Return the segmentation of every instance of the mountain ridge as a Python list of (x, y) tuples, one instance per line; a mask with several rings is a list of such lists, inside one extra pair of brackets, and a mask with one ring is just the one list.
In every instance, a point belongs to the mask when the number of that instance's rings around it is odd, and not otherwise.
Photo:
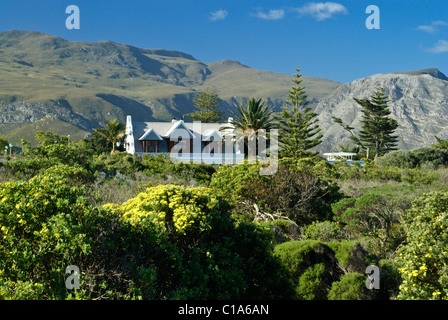
[(426, 68), (428, 69), (423, 69), (414, 71), (398, 72), (391, 72), (391, 74), (396, 74), (415, 75), (421, 75), (425, 74), (430, 75), (441, 80), (448, 81), (448, 77), (439, 70), (436, 68)]
[[(105, 122), (114, 118), (124, 121), (126, 115), (130, 114), (141, 121), (162, 120), (170, 120), (194, 111), (193, 98), (201, 91), (208, 87), (218, 91), (225, 112), (236, 104), (253, 96), (267, 99), (269, 103), (277, 107), (282, 104), (291, 85), (292, 76), (288, 75), (253, 69), (234, 60), (226, 59), (211, 63), (201, 62), (191, 55), (179, 51), (160, 49), (147, 49), (106, 40), (96, 42), (70, 41), (40, 32), (12, 30), (0, 33), (0, 134), (4, 134), (16, 143), (22, 138), (8, 132), (27, 132), (26, 127), (45, 116), (58, 117), (58, 113), (67, 114), (67, 107), (76, 121), (70, 122), (66, 116), (60, 116), (60, 121), (70, 123), (71, 132), (64, 132), (56, 127), (48, 127), (63, 134), (69, 134), (74, 138), (81, 138), (94, 128), (104, 126)], [(304, 82), (309, 89), (309, 95), (315, 104), (341, 84), (327, 79), (303, 76)], [(15, 129), (20, 125), (22, 129)]]
[[(234, 60), (226, 59), (209, 63), (200, 61), (191, 55), (175, 50), (147, 49), (106, 40), (96, 42), (70, 41), (40, 32), (13, 30), (0, 33), (0, 134), (6, 135), (11, 142), (18, 144), (21, 138), (33, 142), (35, 129), (52, 131), (64, 135), (70, 134), (73, 139), (82, 139), (95, 128), (104, 126), (106, 121), (116, 118), (123, 121), (128, 113), (137, 121), (168, 121), (194, 111), (193, 100), (198, 93), (206, 88), (213, 88), (219, 95), (225, 112), (252, 96), (262, 98), (277, 108), (283, 105), (291, 85), (292, 76), (273, 72), (253, 69)], [(428, 68), (414, 71), (394, 72), (369, 76), (345, 84), (318, 77), (301, 76), (312, 108), (317, 114), (324, 138), (317, 151), (332, 152), (340, 143), (350, 143), (347, 135), (340, 126), (332, 122), (332, 116), (339, 116), (349, 125), (360, 127), (360, 109), (353, 98), (368, 98), (379, 83), (384, 87), (391, 103), (392, 116), (399, 121), (400, 148), (409, 149), (432, 144), (436, 134), (443, 139), (448, 139), (448, 84), (446, 76), (438, 69)]]
[(407, 150), (430, 146), (435, 142), (435, 135), (442, 139), (448, 139), (448, 81), (419, 70), (403, 73), (378, 74), (363, 78), (341, 86), (337, 89), (327, 98), (320, 101), (315, 110), (318, 115), (319, 122), (323, 133), (323, 142), (317, 150), (326, 152), (335, 151), (338, 145), (352, 145), (349, 134), (342, 129), (340, 125), (331, 120), (333, 116), (340, 118), (348, 125), (356, 128), (355, 133), (359, 131), (362, 115), (360, 106), (355, 102), (354, 98), (362, 99), (369, 98), (379, 84), (384, 90), (388, 100), (388, 105), (391, 112), (391, 117), (398, 121), (399, 126), (395, 133), (399, 136), (398, 148)]

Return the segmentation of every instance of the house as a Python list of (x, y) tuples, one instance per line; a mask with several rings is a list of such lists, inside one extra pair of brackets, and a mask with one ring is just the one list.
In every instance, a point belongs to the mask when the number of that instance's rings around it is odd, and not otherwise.
[(228, 122), (220, 123), (185, 122), (182, 120), (176, 120), (161, 122), (134, 122), (129, 114), (126, 120), (126, 130), (125, 147), (127, 153), (141, 155), (148, 154), (152, 155), (165, 154), (169, 154), (172, 159), (176, 159), (188, 162), (203, 162), (209, 164), (236, 164), (244, 161), (244, 153), (240, 151), (241, 145), (235, 141), (233, 132), (234, 130), (230, 128), (224, 129), (226, 127), (232, 127), (229, 117)]
[(354, 163), (358, 163), (362, 166), (364, 166), (364, 162), (362, 161), (353, 160), (353, 157), (357, 155), (356, 153), (339, 152), (337, 153), (324, 153), (324, 156), (326, 156), (329, 163), (332, 163), (336, 161), (344, 161), (348, 164), (352, 165)]

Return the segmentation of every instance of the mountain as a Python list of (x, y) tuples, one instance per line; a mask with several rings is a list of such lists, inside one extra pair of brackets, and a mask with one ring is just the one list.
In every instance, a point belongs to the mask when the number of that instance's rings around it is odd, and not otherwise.
[[(170, 120), (194, 111), (193, 98), (201, 91), (208, 87), (217, 90), (225, 110), (250, 97), (259, 97), (278, 107), (282, 104), (291, 85), (291, 75), (256, 70), (232, 60), (223, 60), (212, 63), (202, 62), (183, 52), (159, 49), (145, 49), (109, 41), (90, 42), (70, 41), (40, 32), (12, 30), (0, 33), (0, 133), (17, 145), (22, 137), (33, 143), (35, 130), (48, 130), (64, 135), (70, 134), (73, 139), (81, 139), (95, 128), (104, 126), (106, 121), (116, 118), (123, 121), (128, 114), (141, 121)], [(337, 88), (340, 83), (321, 78), (303, 76), (309, 98), (314, 106)]]
[[(0, 135), (4, 135), (17, 146), (22, 138), (34, 143), (34, 131), (39, 130), (48, 130), (64, 135), (70, 134), (72, 139), (82, 139), (95, 128), (104, 126), (106, 121), (116, 118), (123, 121), (128, 114), (138, 121), (167, 120), (180, 117), (194, 110), (193, 98), (201, 91), (208, 87), (215, 89), (222, 100), (223, 109), (227, 110), (236, 104), (250, 97), (260, 97), (277, 107), (282, 105), (291, 86), (291, 75), (287, 75), (254, 69), (232, 60), (223, 60), (211, 63), (199, 61), (189, 54), (177, 51), (160, 49), (145, 49), (109, 41), (90, 42), (70, 41), (45, 33), (14, 30), (0, 33)], [(339, 144), (349, 144), (348, 134), (337, 124), (333, 123), (332, 116), (340, 117), (349, 125), (359, 128), (361, 116), (360, 108), (352, 98), (368, 98), (373, 92), (377, 84), (382, 85), (388, 96), (392, 115), (400, 125), (395, 133), (400, 137), (399, 148), (411, 149), (429, 145), (435, 142), (434, 135), (448, 140), (448, 78), (438, 70), (433, 68), (415, 71), (396, 72), (374, 75), (344, 84), (321, 78), (305, 76), (303, 82), (313, 109), (317, 114), (324, 138), (317, 151), (326, 152), (335, 150)]]
[(339, 117), (347, 124), (359, 129), (362, 115), (360, 107), (352, 98), (369, 98), (378, 84), (383, 87), (388, 97), (391, 116), (398, 121), (399, 127), (395, 133), (399, 138), (398, 148), (408, 150), (428, 146), (436, 142), (433, 135), (448, 140), (448, 79), (443, 73), (436, 69), (425, 69), (411, 72), (395, 72), (387, 74), (377, 74), (342, 85), (327, 98), (320, 101), (315, 110), (319, 115), (319, 122), (324, 136), (323, 141), (318, 150), (322, 152), (335, 151), (339, 144), (350, 144), (349, 134), (332, 120), (332, 116)]
[(416, 71), (400, 72), (393, 72), (390, 74), (395, 74), (414, 75), (422, 75), (426, 74), (442, 80), (448, 81), (448, 77), (447, 77), (441, 72), (438, 69), (434, 68), (427, 68), (429, 69), (424, 69)]

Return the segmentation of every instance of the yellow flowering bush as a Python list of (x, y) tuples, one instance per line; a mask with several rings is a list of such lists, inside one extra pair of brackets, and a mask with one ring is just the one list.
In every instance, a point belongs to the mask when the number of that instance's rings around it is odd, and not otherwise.
[(160, 186), (148, 188), (146, 192), (141, 193), (134, 198), (127, 201), (117, 208), (122, 214), (123, 218), (133, 224), (152, 223), (166, 231), (174, 231), (181, 234), (185, 234), (191, 230), (203, 230), (211, 227), (207, 223), (207, 215), (221, 210), (225, 202), (210, 194), (210, 189), (205, 187), (186, 187), (174, 185), (158, 185)]
[(141, 230), (148, 230), (157, 235), (157, 247), (162, 248), (166, 258), (156, 258), (151, 262), (155, 267), (154, 277), (162, 292), (168, 295), (163, 298), (174, 299), (262, 299), (291, 298), (293, 290), (285, 271), (278, 258), (273, 256), (272, 232), (253, 223), (237, 222), (230, 217), (230, 205), (221, 198), (214, 195), (208, 187), (189, 187), (174, 185), (160, 185), (149, 189), (120, 205), (108, 204), (103, 208), (114, 211), (122, 220)]
[(415, 200), (413, 206), (407, 213), (404, 218), (404, 223), (407, 234), (407, 243), (398, 250), (396, 261), (400, 266), (399, 271), (403, 280), (401, 284), (398, 299), (440, 300), (446, 300), (448, 296), (448, 193), (443, 193), (433, 192), (421, 196)]
[[(83, 198), (87, 191), (84, 187), (71, 186), (68, 180), (54, 175), (34, 177), (28, 181), (0, 183), (0, 299), (226, 299), (264, 299), (289, 298), (292, 291), (279, 260), (272, 255), (271, 236), (269, 231), (258, 227), (254, 224), (236, 223), (231, 219), (227, 202), (211, 194), (209, 188), (194, 188), (170, 185), (155, 187), (120, 205), (109, 204), (101, 208), (94, 207)], [(70, 290), (65, 286), (65, 270), (68, 265), (77, 265), (81, 271), (80, 289)]]
[(83, 188), (75, 187), (69, 187), (67, 181), (57, 176), (37, 176), (27, 181), (0, 183), (0, 299), (40, 298), (43, 296), (50, 297), (49, 288), (53, 288), (52, 296), (57, 297), (56, 288), (61, 288), (60, 280), (61, 270), (71, 263), (71, 259), (77, 255), (88, 254), (90, 248), (85, 236), (76, 229), (79, 224), (76, 220), (87, 211), (87, 204), (83, 196)]

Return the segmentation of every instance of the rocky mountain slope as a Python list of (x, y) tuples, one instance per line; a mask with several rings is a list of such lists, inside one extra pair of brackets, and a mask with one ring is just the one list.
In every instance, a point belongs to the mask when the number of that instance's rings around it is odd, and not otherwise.
[[(224, 60), (212, 63), (201, 62), (186, 53), (159, 49), (144, 49), (108, 41), (90, 42), (68, 41), (58, 37), (38, 32), (14, 31), (0, 32), (0, 133), (16, 144), (23, 138), (33, 142), (35, 130), (49, 130), (64, 135), (70, 134), (74, 139), (81, 139), (95, 128), (104, 126), (105, 122), (115, 117), (123, 121), (128, 113), (139, 121), (168, 120), (179, 117), (194, 110), (193, 100), (199, 91), (209, 87), (218, 92), (225, 110), (249, 97), (267, 98), (270, 104), (277, 106), (282, 104), (291, 85), (291, 75), (280, 74), (253, 69), (231, 60)], [(304, 84), (314, 105), (337, 88), (341, 84), (322, 78), (304, 77)], [(291, 74), (296, 73), (293, 65)]]
[[(22, 137), (33, 143), (35, 130), (49, 130), (64, 135), (70, 134), (73, 139), (81, 139), (95, 128), (104, 126), (105, 122), (114, 118), (124, 121), (127, 114), (140, 121), (163, 120), (178, 118), (194, 110), (193, 99), (202, 90), (210, 86), (219, 93), (224, 111), (250, 97), (259, 97), (278, 107), (282, 105), (291, 85), (291, 75), (256, 70), (232, 60), (223, 60), (212, 63), (202, 62), (183, 52), (159, 49), (144, 49), (108, 41), (90, 42), (68, 41), (58, 37), (38, 32), (20, 31), (0, 32), (0, 135), (6, 135), (9, 140), (17, 145)], [(352, 126), (359, 128), (361, 116), (360, 108), (352, 98), (369, 98), (378, 83), (383, 86), (389, 98), (392, 116), (398, 120), (400, 126), (396, 133), (400, 136), (399, 148), (410, 149), (434, 144), (434, 135), (448, 140), (448, 78), (437, 69), (422, 70), (373, 75), (344, 85), (327, 79), (305, 76), (303, 84), (312, 103), (311, 107), (318, 113), (324, 139), (317, 151), (324, 152), (336, 150), (339, 144), (349, 144), (348, 134), (332, 121), (332, 116), (339, 117)], [(293, 65), (291, 74), (296, 73)]]
[(350, 142), (348, 133), (332, 120), (332, 116), (339, 117), (347, 124), (359, 129), (362, 115), (360, 107), (352, 98), (369, 98), (379, 83), (388, 95), (391, 116), (397, 120), (399, 124), (396, 134), (400, 137), (398, 147), (402, 149), (411, 149), (428, 146), (435, 142), (434, 134), (443, 139), (448, 139), (448, 78), (437, 69), (426, 69), (412, 72), (396, 72), (388, 74), (379, 74), (360, 79), (341, 86), (329, 97), (321, 101), (315, 109), (319, 116), (319, 122), (324, 135), (323, 142), (318, 151), (326, 152), (334, 151), (339, 144), (346, 144)]

